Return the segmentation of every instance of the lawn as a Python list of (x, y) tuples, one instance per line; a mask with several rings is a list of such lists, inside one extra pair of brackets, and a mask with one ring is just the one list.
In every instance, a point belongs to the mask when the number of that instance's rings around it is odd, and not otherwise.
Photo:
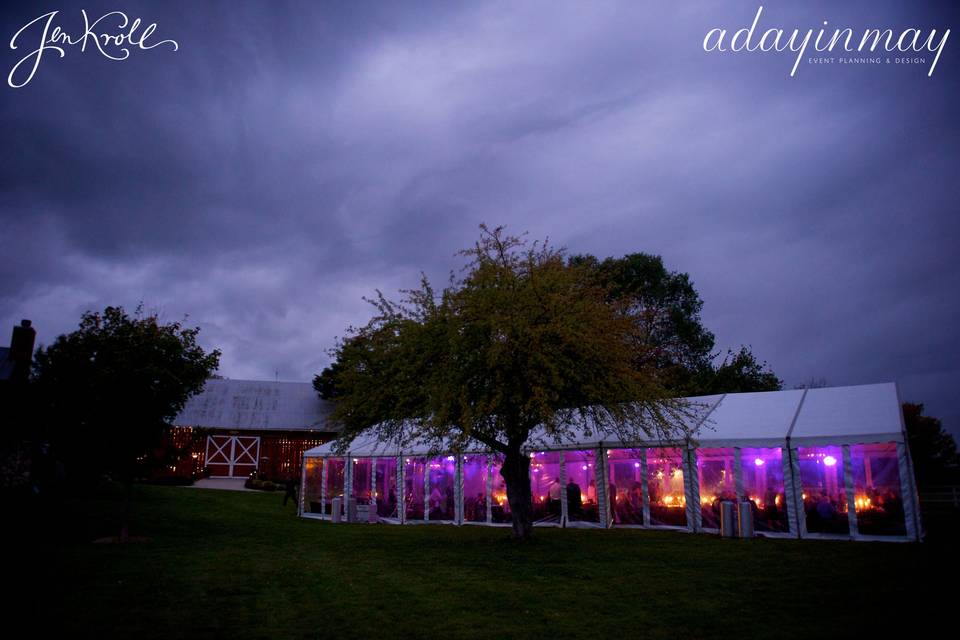
[(956, 553), (951, 541), (917, 544), (768, 540), (735, 541), (677, 532), (629, 530), (598, 531), (538, 529), (535, 543), (519, 546), (506, 540), (507, 530), (483, 527), (334, 525), (296, 518), (293, 506), (281, 507), (282, 494), (228, 492), (178, 487), (137, 487), (131, 532), (148, 540), (124, 545), (90, 542), (111, 532), (119, 504), (117, 494), (102, 490), (96, 497), (62, 498), (51, 508), (20, 504), (6, 544), (25, 604), (18, 611), (48, 629), (98, 637), (145, 638), (456, 637), (488, 638), (635, 637), (841, 637), (876, 630), (888, 636), (896, 626), (917, 621), (927, 627), (933, 618), (956, 614), (944, 604), (953, 598), (951, 588), (930, 589), (934, 575), (956, 578)]

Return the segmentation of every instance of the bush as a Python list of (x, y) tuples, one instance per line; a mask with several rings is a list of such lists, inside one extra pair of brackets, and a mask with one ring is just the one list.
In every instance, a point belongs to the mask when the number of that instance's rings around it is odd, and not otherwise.
[(262, 483), (262, 490), (267, 491), (276, 491), (277, 485), (273, 482), (268, 480)]
[(258, 479), (254, 479), (250, 481), (250, 488), (253, 489), (258, 490), (262, 490), (264, 485), (263, 481), (262, 481)]

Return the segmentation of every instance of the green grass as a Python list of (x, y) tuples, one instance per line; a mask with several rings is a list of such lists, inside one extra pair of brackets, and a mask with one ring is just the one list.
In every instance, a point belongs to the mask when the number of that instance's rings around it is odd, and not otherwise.
[(296, 518), (293, 507), (281, 508), (282, 494), (244, 493), (173, 487), (138, 487), (131, 534), (150, 538), (139, 544), (91, 544), (94, 538), (112, 533), (119, 504), (116, 494), (60, 500), (53, 508), (21, 510), (6, 546), (24, 602), (21, 612), (44, 627), (99, 637), (142, 639), (150, 638), (449, 637), (497, 638), (578, 637), (630, 638), (747, 637), (836, 637), (878, 630), (886, 637), (898, 626), (956, 614), (945, 606), (952, 589), (931, 589), (935, 576), (957, 577), (953, 540), (924, 545), (776, 540), (733, 541), (677, 532), (629, 530), (600, 531), (537, 529), (535, 542), (520, 546), (508, 541), (505, 529), (476, 527), (335, 525)]

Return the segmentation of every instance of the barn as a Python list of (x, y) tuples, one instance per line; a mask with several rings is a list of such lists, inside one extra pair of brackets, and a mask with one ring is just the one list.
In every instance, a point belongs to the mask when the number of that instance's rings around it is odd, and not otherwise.
[(210, 379), (201, 392), (191, 397), (174, 421), (168, 437), (175, 448), (188, 453), (169, 470), (175, 475), (200, 475), (206, 471), (212, 477), (246, 478), (255, 471), (268, 479), (283, 480), (289, 476), (298, 477), (303, 454), (307, 450), (327, 442), (335, 436), (327, 421), (333, 406), (320, 398), (310, 383), (219, 379)]
[[(560, 442), (533, 442), (528, 449), (535, 525), (589, 528), (634, 527), (676, 529), (691, 532), (719, 532), (725, 502), (749, 512), (750, 531), (763, 536), (871, 540), (919, 540), (922, 534), (914, 475), (906, 439), (898, 390), (895, 383), (718, 395), (688, 398), (698, 417), (677, 440), (623, 442), (604, 432), (579, 432)], [(508, 526), (510, 515), (499, 455), (479, 446), (459, 452), (411, 442), (398, 443), (358, 437), (343, 454), (331, 442), (306, 451), (302, 473), (301, 514), (308, 518), (404, 524), (435, 523), (466, 525)]]

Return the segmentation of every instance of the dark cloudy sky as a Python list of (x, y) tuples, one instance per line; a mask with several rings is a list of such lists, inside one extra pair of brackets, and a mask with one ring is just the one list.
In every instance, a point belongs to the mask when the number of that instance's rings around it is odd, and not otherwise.
[[(421, 269), (439, 282), (460, 263), (453, 253), (473, 241), (483, 220), (603, 257), (641, 251), (661, 254), (671, 269), (689, 272), (705, 302), (703, 318), (723, 349), (749, 344), (791, 387), (816, 377), (837, 385), (896, 380), (906, 400), (923, 402), (955, 432), (960, 431), (960, 300), (958, 181), (960, 31), (948, 40), (933, 77), (926, 77), (932, 55), (921, 65), (802, 65), (791, 79), (792, 54), (704, 53), (701, 42), (709, 29), (749, 27), (760, 0), (648, 2), (232, 2), (6, 2), (0, 18), (3, 74), (40, 42), (8, 48), (18, 28), (49, 10), (67, 33), (82, 33), (81, 7), (93, 17), (114, 9), (159, 25), (153, 38), (175, 38), (180, 49), (134, 50), (124, 62), (69, 47), (62, 59), (48, 51), (31, 82), (19, 90), (0, 86), (0, 329), (31, 317), (43, 343), (73, 328), (83, 310), (143, 302), (172, 321), (188, 313), (207, 346), (223, 349), (221, 373), (237, 378), (308, 380), (324, 366), (335, 335), (370, 316), (361, 296), (415, 285)], [(953, 1), (765, 2), (760, 28), (834, 28), (960, 28)]]

